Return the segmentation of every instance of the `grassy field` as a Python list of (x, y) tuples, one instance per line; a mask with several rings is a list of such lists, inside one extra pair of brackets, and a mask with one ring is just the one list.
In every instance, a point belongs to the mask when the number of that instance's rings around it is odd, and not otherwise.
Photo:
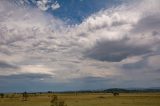
[[(160, 106), (160, 93), (122, 93), (118, 96), (113, 96), (112, 94), (108, 93), (88, 93), (78, 94), (76, 95), (73, 93), (68, 94), (55, 94), (58, 95), (58, 99), (65, 101), (65, 102), (67, 105), (68, 106)], [(20, 94), (15, 94), (14, 96), (10, 94), (8, 97), (0, 98), (0, 106), (50, 106), (51, 96), (51, 94), (32, 95), (29, 95), (28, 100), (26, 101), (22, 101), (22, 98)]]

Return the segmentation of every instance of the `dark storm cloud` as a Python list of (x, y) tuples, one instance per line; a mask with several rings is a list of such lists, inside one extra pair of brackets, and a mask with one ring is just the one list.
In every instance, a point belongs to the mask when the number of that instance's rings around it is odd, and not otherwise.
[(20, 79), (18, 80), (23, 79), (28, 79), (32, 80), (37, 79), (47, 78), (51, 78), (51, 75), (45, 74), (30, 74), (26, 73), (28, 74), (22, 74), (14, 75), (4, 76), (0, 76), (0, 80), (4, 79), (2, 80), (7, 79), (11, 79), (9, 80), (18, 79), (16, 80)]
[(86, 56), (90, 58), (91, 58), (102, 61), (115, 62), (119, 62), (123, 60), (124, 59), (125, 59), (130, 56), (134, 56), (141, 55), (151, 52), (150, 48), (149, 48), (146, 46), (137, 46), (139, 47), (129, 44), (127, 44), (128, 38), (126, 38), (121, 40), (115, 41), (101, 41), (97, 42), (95, 46), (86, 52)]
[(18, 69), (18, 67), (14, 65), (1, 61), (0, 62), (0, 68), (4, 69), (9, 68), (14, 69)]

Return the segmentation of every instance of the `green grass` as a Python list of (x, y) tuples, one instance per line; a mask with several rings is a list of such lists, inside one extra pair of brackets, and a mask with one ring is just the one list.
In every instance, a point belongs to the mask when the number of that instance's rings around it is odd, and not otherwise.
[[(68, 106), (160, 106), (160, 93), (124, 93), (119, 96), (114, 97), (112, 94), (106, 93), (107, 94), (101, 93), (86, 93), (84, 94), (78, 94), (77, 96), (74, 94), (57, 94), (59, 99), (62, 100), (64, 100), (67, 105)], [(0, 106), (50, 106), (50, 102), (51, 98), (50, 96), (46, 94), (41, 94), (43, 95), (33, 96), (29, 96), (28, 101), (22, 101), (22, 97), (19, 95), (15, 95), (14, 98), (0, 98)]]

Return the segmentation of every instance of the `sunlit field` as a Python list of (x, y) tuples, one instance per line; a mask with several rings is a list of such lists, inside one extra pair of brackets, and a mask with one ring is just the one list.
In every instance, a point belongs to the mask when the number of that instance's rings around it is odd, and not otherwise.
[(65, 93), (63, 94), (29, 94), (27, 100), (25, 101), (21, 100), (23, 99), (21, 94), (9, 94), (0, 99), (0, 106), (54, 106), (51, 102), (52, 95), (57, 95), (59, 101), (64, 101), (65, 106), (67, 105), (68, 106), (160, 106), (160, 93), (120, 93), (120, 95), (118, 96), (114, 96), (110, 93), (77, 93), (79, 94), (71, 93)]

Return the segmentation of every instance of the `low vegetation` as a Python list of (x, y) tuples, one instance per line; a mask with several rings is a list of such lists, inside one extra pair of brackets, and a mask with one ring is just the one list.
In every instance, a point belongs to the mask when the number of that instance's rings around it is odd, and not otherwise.
[[(25, 92), (20, 94), (19, 93), (9, 94), (1, 94), (0, 102), (0, 106), (160, 106), (160, 93), (120, 93), (120, 95), (115, 97), (113, 93), (91, 93), (87, 92), (83, 93), (76, 93), (76, 96), (74, 92), (70, 93), (66, 92), (66, 93), (28, 93)], [(12, 96), (13, 95), (15, 96)]]
[(51, 105), (49, 106), (67, 106), (63, 100), (59, 100), (57, 95), (53, 95), (51, 98), (51, 102), (50, 100)]

